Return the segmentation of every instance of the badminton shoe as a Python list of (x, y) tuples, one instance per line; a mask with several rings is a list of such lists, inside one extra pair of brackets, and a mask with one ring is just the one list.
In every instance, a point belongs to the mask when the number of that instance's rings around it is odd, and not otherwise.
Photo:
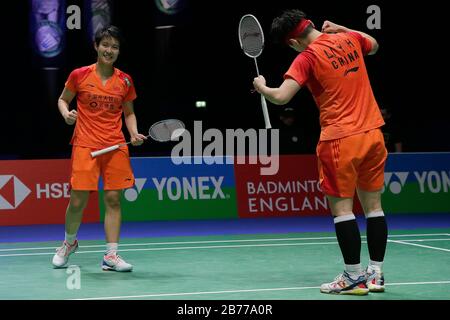
[(324, 284), (321, 285), (320, 290), (322, 293), (335, 294), (358, 295), (367, 295), (369, 291), (366, 285), (366, 278), (365, 274), (362, 275), (355, 280), (350, 277), (348, 273), (344, 271), (344, 273), (337, 276), (333, 282)]
[(366, 284), (370, 292), (384, 292), (385, 290), (384, 280), (384, 276), (383, 272), (374, 270), (368, 268), (366, 271)]
[(75, 242), (71, 245), (66, 241), (63, 242), (62, 246), (56, 249), (56, 253), (52, 259), (52, 263), (55, 268), (60, 268), (66, 265), (69, 259), (69, 256), (76, 251), (77, 251), (78, 247), (78, 242), (76, 239)]
[(102, 264), (102, 268), (105, 272), (106, 271), (129, 272), (132, 271), (133, 267), (132, 265), (124, 261), (120, 256), (116, 254), (112, 254), (108, 255), (105, 254), (103, 258)]

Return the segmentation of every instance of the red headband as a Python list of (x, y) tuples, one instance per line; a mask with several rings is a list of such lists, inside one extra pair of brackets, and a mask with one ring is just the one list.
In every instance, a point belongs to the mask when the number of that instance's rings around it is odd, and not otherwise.
[(304, 32), (307, 27), (311, 24), (313, 24), (312, 21), (311, 21), (307, 19), (303, 19), (296, 27), (296, 28), (289, 33), (288, 34), (285, 39), (285, 41), (289, 46), (289, 39), (298, 37), (300, 34)]

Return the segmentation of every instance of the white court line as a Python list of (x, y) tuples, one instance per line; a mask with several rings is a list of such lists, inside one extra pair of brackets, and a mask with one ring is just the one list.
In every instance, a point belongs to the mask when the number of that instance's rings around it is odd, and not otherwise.
[(437, 250), (448, 252), (450, 252), (450, 249), (448, 249), (436, 247), (429, 246), (412, 243), (403, 241), (395, 240), (388, 240), (388, 242), (390, 242), (402, 244), (407, 245), (420, 247)]
[[(253, 292), (283, 291), (294, 290), (299, 290), (318, 289), (321, 287), (314, 286), (310, 287), (297, 287), (275, 288), (252, 289), (236, 290), (213, 291), (197, 292), (171, 293), (153, 294), (138, 295), (122, 296), (98, 297), (93, 298), (89, 298), (69, 299), (72, 300), (96, 300), (119, 299), (128, 299), (139, 298), (158, 297), (179, 296), (196, 295), (234, 293)], [(392, 286), (415, 285), (443, 284), (450, 284), (450, 281), (432, 281), (428, 282), (416, 282), (394, 283), (386, 284), (386, 286)]]
[[(338, 244), (338, 242), (318, 242), (296, 243), (285, 243), (265, 244), (231, 245), (209, 246), (173, 247), (148, 248), (128, 249), (121, 249), (120, 252), (145, 251), (155, 251), (178, 250), (207, 249), (226, 248), (235, 248), (258, 247), (271, 247), (292, 246), (315, 245), (321, 245)], [(28, 253), (6, 254), (0, 254), (0, 257), (28, 256), (49, 255), (53, 255), (55, 252), (44, 252), (42, 253)], [(104, 250), (88, 250), (86, 251), (78, 251), (74, 254), (99, 253), (104, 252)], [(419, 241), (417, 240), (405, 240), (405, 242), (394, 240), (388, 240), (388, 242), (392, 242), (408, 244), (413, 241)], [(450, 239), (433, 239), (436, 241), (438, 240), (443, 241), (450, 241)], [(368, 241), (362, 241), (362, 244), (366, 244)], [(429, 246), (417, 245), (420, 246), (427, 247)], [(450, 251), (446, 249), (441, 249), (446, 251)], [(433, 246), (428, 248), (434, 248)]]
[[(135, 246), (158, 245), (162, 245), (185, 244), (195, 244), (218, 243), (222, 243), (245, 242), (252, 242), (275, 241), (285, 241), (308, 240), (335, 239), (337, 237), (311, 237), (309, 238), (286, 238), (264, 239), (253, 239), (231, 240), (216, 240), (194, 241), (190, 241), (168, 242), (154, 242), (144, 243), (124, 244), (120, 244), (119, 243), (120, 247), (129, 246)], [(55, 249), (55, 247), (41, 247), (39, 248), (28, 248), (6, 249), (0, 249), (0, 252), (5, 251), (13, 251), (36, 250), (51, 249)], [(87, 248), (104, 247), (106, 246), (103, 243), (102, 245), (84, 245), (79, 247)]]
[(450, 234), (448, 233), (431, 233), (427, 234), (405, 234), (393, 235), (389, 235), (389, 237), (406, 237), (423, 236), (450, 236)]
[[(431, 239), (414, 239), (402, 240), (401, 241), (406, 242), (425, 242), (432, 241), (430, 242), (437, 241), (450, 241), (450, 238), (441, 238), (433, 239), (429, 238)], [(392, 241), (399, 241), (401, 240), (391, 240)]]
[[(198, 241), (164, 242), (135, 243), (133, 244), (120, 243), (120, 247), (133, 246), (160, 245), (187, 244), (194, 244), (217, 243), (249, 242), (277, 241), (317, 240), (328, 239), (336, 239), (335, 235), (328, 237), (317, 237), (295, 238), (282, 238), (252, 239), (230, 240), (212, 240)], [(55, 249), (55, 247), (33, 247), (31, 248), (18, 248), (0, 249), (0, 252), (17, 251), (25, 251), (38, 250)], [(411, 234), (393, 235), (389, 235), (389, 238), (394, 237), (415, 237), (420, 236), (450, 236), (450, 234), (446, 233), (436, 233), (434, 234)], [(101, 245), (86, 245), (80, 246), (83, 248), (100, 248), (106, 246), (103, 244)], [(366, 236), (361, 236), (362, 239), (366, 238)]]
[[(121, 249), (120, 252), (141, 251), (154, 251), (177, 250), (205, 249), (226, 248), (230, 248), (253, 247), (264, 247), (287, 246), (315, 245), (330, 244), (337, 244), (337, 242), (317, 242), (315, 243), (294, 243), (272, 244), (263, 244), (241, 245), (233, 245), (211, 246), (204, 246), (182, 247), (171, 247), (153, 248), (131, 249)], [(35, 253), (13, 254), (4, 254), (0, 255), (0, 257), (24, 256), (47, 255), (54, 255), (54, 251), (53, 253)], [(78, 251), (74, 254), (95, 253), (100, 253), (101, 251), (103, 254), (106, 250), (96, 250), (92, 251)]]

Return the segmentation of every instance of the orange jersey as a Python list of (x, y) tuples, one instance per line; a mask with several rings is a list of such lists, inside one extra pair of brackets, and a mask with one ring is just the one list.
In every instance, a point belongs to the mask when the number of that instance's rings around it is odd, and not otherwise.
[(322, 34), (301, 53), (295, 59), (285, 75), (285, 79), (290, 78), (294, 80), (301, 86), (306, 86), (310, 90), (319, 109), (321, 130), (320, 141), (337, 139), (367, 131), (384, 125), (384, 121), (372, 91), (363, 57), (371, 51), (371, 42), (355, 31), (347, 33)]
[(137, 97), (131, 77), (114, 67), (114, 73), (103, 86), (100, 76), (96, 73), (96, 64), (76, 69), (70, 74), (64, 86), (70, 91), (77, 94), (77, 110), (78, 116), (73, 136), (71, 142), (72, 145), (91, 148), (98, 149), (126, 142), (122, 130), (122, 103), (133, 100)]

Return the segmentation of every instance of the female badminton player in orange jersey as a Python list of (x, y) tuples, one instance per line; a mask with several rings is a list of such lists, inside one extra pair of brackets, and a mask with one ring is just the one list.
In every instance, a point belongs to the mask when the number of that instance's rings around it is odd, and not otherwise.
[[(363, 56), (374, 54), (378, 48), (378, 43), (374, 38), (362, 32), (352, 30), (328, 21), (323, 22), (322, 32), (315, 29), (314, 25), (300, 10), (289, 10), (273, 20), (271, 32), (275, 39), (289, 46), (299, 53), (284, 76), (284, 80), (278, 88), (267, 87), (263, 75), (254, 79), (254, 88), (273, 103), (280, 105), (289, 102), (299, 89), (306, 86), (312, 94), (319, 109), (321, 130), (317, 150), (320, 183), (322, 191), (326, 194), (334, 220), (337, 238), (345, 263), (345, 271), (332, 282), (323, 284), (320, 290), (325, 293), (364, 295), (371, 291), (384, 291), (384, 277), (382, 270), (387, 240), (387, 227), (381, 203), (381, 192), (384, 182), (384, 169), (387, 153), (380, 128), (384, 122), (371, 88), (365, 65)], [(367, 237), (370, 260), (367, 269), (363, 270), (360, 261), (361, 239), (357, 223), (353, 211), (353, 197), (356, 189), (367, 220)]]
[[(76, 124), (71, 142), (73, 146), (72, 153), (72, 168), (70, 180), (71, 194), (66, 213), (65, 234), (65, 240), (54, 256), (52, 262), (55, 267), (62, 267), (66, 265), (71, 254), (78, 249), (77, 232), (81, 223), (83, 211), (88, 202), (90, 192), (98, 189), (98, 180), (101, 174), (104, 184), (104, 201), (106, 210), (104, 225), (106, 237), (106, 251), (103, 258), (102, 265), (102, 270), (131, 271), (133, 266), (125, 261), (117, 254), (121, 221), (120, 197), (122, 190), (134, 186), (134, 179), (127, 146), (122, 147), (115, 151), (93, 158), (89, 155), (92, 151), (126, 142), (122, 130), (122, 112), (124, 115), (125, 123), (131, 138), (131, 142), (133, 146), (141, 145), (146, 137), (138, 132), (136, 117), (134, 111), (133, 101), (136, 97), (135, 87), (130, 76), (113, 66), (117, 59), (120, 51), (121, 39), (120, 30), (116, 27), (110, 26), (100, 30), (96, 33), (94, 46), (97, 53), (97, 63), (76, 69), (70, 74), (58, 102), (58, 108), (66, 123), (70, 125)], [(77, 95), (77, 110), (69, 110), (69, 104)]]

